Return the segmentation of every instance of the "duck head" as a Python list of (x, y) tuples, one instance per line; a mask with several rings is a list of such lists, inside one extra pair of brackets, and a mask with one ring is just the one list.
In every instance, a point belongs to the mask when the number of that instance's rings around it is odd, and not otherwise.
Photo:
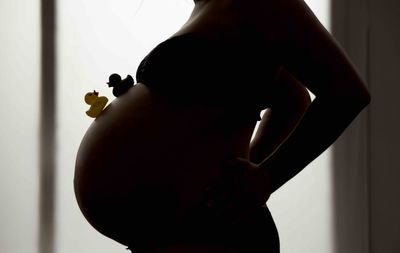
[(121, 76), (119, 74), (113, 73), (115, 74), (110, 75), (109, 79), (109, 83), (108, 81), (107, 83), (109, 87), (114, 87), (118, 85), (121, 81)]
[(84, 98), (85, 102), (90, 105), (92, 105), (94, 102), (98, 97), (99, 93), (94, 90), (95, 91), (86, 93), (85, 97)]

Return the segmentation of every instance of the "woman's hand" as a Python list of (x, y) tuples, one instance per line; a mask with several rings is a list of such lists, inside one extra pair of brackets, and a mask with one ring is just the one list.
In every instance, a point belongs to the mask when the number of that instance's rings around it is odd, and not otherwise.
[(238, 200), (242, 200), (249, 203), (257, 206), (261, 206), (265, 205), (270, 196), (271, 190), (270, 192), (271, 181), (270, 174), (266, 171), (261, 169), (257, 164), (251, 162), (245, 158), (237, 157), (228, 161), (226, 166), (227, 174), (232, 173), (234, 192), (237, 194)]
[(209, 185), (205, 191), (205, 204), (207, 209), (216, 216), (226, 219), (230, 219), (234, 223), (251, 214), (253, 210), (256, 210), (266, 204), (271, 192), (271, 180), (270, 175), (266, 170), (261, 170), (257, 164), (252, 163), (246, 158), (237, 157), (226, 162), (223, 166), (226, 171), (225, 176), (218, 181), (211, 185)]

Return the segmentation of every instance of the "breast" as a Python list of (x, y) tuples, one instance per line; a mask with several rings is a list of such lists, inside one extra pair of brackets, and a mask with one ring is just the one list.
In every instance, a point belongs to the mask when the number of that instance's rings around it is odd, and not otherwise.
[(220, 164), (222, 160), (235, 156), (246, 156), (248, 152), (248, 144), (251, 136), (254, 123), (239, 127), (226, 125), (223, 129), (214, 123), (226, 108), (208, 107), (193, 105), (186, 107), (172, 102), (151, 92), (145, 85), (137, 84), (125, 94), (114, 100), (92, 124), (87, 131), (77, 153), (74, 182), (77, 199), (83, 209), (87, 207), (87, 200), (106, 198), (110, 196), (116, 196), (125, 202), (136, 186), (146, 184), (150, 187), (167, 184), (177, 191), (181, 200), (188, 201), (198, 194), (211, 179), (221, 176)]
[(253, 33), (243, 31), (242, 36), (232, 36), (224, 38), (212, 39), (195, 32), (189, 32), (174, 36), (157, 45), (141, 62), (137, 70), (136, 79), (140, 82), (146, 83), (159, 92), (183, 101), (199, 101), (211, 104), (218, 104), (223, 103), (227, 105), (234, 106), (238, 103), (254, 109), (265, 109), (268, 105), (265, 96), (269, 94), (280, 65), (272, 47)]

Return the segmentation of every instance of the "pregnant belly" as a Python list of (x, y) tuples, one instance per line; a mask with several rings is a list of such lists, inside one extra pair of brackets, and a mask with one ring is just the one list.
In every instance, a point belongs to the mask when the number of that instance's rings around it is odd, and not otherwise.
[[(106, 216), (126, 220), (123, 214), (132, 215), (127, 213), (140, 199), (156, 203), (160, 201), (161, 195), (168, 199), (164, 193), (169, 192), (170, 203), (175, 203), (173, 209), (178, 212), (190, 207), (201, 195), (206, 185), (223, 175), (221, 168), (221, 162), (235, 156), (247, 156), (248, 146), (254, 124), (250, 124), (244, 127), (237, 128), (233, 125), (224, 129), (213, 125), (214, 119), (223, 112), (222, 108), (207, 108), (195, 105), (183, 107), (166, 100), (150, 92), (146, 86), (139, 84), (132, 88), (125, 94), (115, 99), (98, 118), (94, 121), (85, 134), (77, 153), (74, 182), (75, 190), (78, 203), (85, 216), (96, 228), (107, 227)], [(119, 224), (111, 218), (113, 226)], [(118, 231), (114, 226), (108, 231)], [(114, 207), (110, 212), (110, 204)]]

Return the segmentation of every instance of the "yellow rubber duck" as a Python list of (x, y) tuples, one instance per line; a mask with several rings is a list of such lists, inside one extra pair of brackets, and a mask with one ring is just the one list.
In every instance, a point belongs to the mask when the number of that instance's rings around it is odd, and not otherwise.
[(85, 94), (84, 101), (89, 105), (91, 105), (90, 109), (87, 111), (86, 112), (86, 113), (89, 117), (96, 118), (102, 111), (106, 105), (108, 101), (108, 98), (104, 96), (97, 96), (100, 94), (94, 90), (93, 92), (89, 92)]

